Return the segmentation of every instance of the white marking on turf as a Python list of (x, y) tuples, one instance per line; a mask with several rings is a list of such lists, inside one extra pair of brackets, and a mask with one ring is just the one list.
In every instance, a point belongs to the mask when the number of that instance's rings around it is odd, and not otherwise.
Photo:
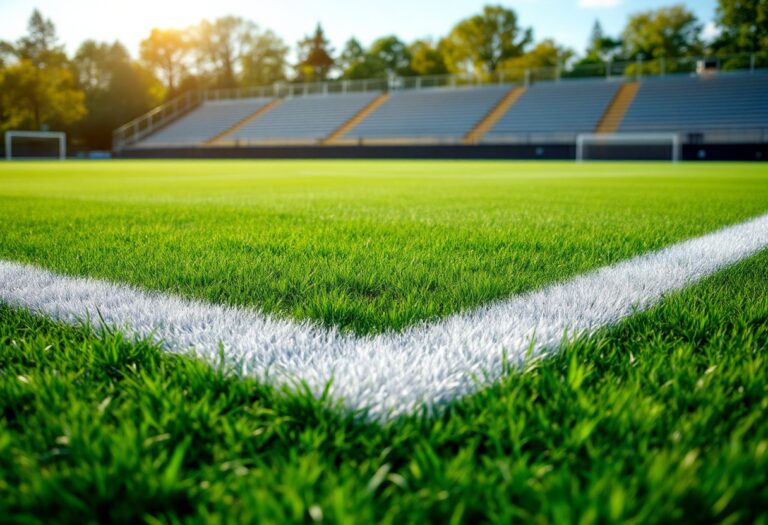
[(212, 362), (218, 362), (220, 343), (226, 362), (242, 372), (282, 384), (304, 379), (318, 395), (332, 378), (331, 395), (354, 409), (366, 408), (372, 418), (384, 419), (438, 405), (470, 393), (502, 377), (505, 357), (511, 365), (522, 363), (531, 348), (534, 356), (557, 350), (565, 336), (586, 335), (653, 305), (662, 297), (768, 246), (768, 214), (761, 217), (573, 278), (569, 281), (488, 305), (471, 312), (456, 314), (434, 323), (414, 326), (401, 332), (363, 337), (261, 314), (253, 310), (209, 304), (92, 279), (64, 276), (16, 262), (0, 261), (0, 301), (72, 324), (101, 318), (109, 326), (126, 330), (137, 337), (152, 337), (173, 352), (193, 351)]

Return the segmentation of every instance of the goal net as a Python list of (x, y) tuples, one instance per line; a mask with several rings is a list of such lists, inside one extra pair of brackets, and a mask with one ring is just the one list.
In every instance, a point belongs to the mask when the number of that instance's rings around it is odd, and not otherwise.
[(66, 159), (66, 134), (62, 132), (32, 131), (7, 131), (5, 134), (5, 156), (7, 160), (18, 159)]
[(577, 135), (576, 152), (576, 161), (595, 160), (665, 160), (675, 162), (681, 160), (681, 143), (679, 135), (674, 133), (614, 133), (610, 134), (581, 134)]

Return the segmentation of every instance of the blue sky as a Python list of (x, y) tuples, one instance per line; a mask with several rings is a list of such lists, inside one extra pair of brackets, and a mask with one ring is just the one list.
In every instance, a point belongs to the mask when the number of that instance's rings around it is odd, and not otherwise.
[[(121, 40), (135, 56), (140, 40), (147, 35), (152, 27), (187, 27), (202, 19), (234, 14), (253, 20), (263, 27), (272, 29), (291, 45), (321, 22), (337, 49), (352, 35), (367, 44), (378, 36), (394, 33), (406, 40), (424, 37), (438, 37), (446, 33), (460, 19), (479, 11), (486, 2), (475, 0), (206, 0), (0, 0), (0, 39), (14, 40), (23, 34), (31, 11), (37, 7), (56, 24), (61, 39), (71, 54), (84, 39)], [(674, 0), (498, 0), (492, 2), (516, 9), (523, 25), (533, 27), (536, 40), (551, 37), (580, 51), (584, 48), (594, 20), (599, 19), (608, 33), (619, 33), (630, 13), (672, 4)], [(684, 2), (705, 23), (710, 23), (714, 17), (716, 0), (689, 0)]]

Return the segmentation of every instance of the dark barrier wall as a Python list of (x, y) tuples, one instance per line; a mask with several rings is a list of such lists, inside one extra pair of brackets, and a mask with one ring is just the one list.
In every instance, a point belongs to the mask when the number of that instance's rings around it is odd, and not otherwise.
[[(528, 159), (571, 160), (575, 158), (575, 146), (559, 144), (525, 145), (409, 145), (387, 146), (277, 146), (255, 147), (206, 147), (129, 149), (114, 153), (117, 158), (174, 159), (197, 158), (222, 159), (428, 159)], [(696, 145), (683, 145), (682, 156), (684, 160), (740, 160), (759, 161), (768, 159), (768, 144), (718, 144)], [(623, 149), (617, 145), (613, 150), (612, 159), (631, 160), (648, 160), (647, 156), (631, 145)]]
[(575, 147), (571, 145), (433, 145), (361, 146), (352, 145), (350, 146), (281, 146), (247, 147), (161, 148), (125, 150), (115, 154), (116, 157), (131, 158), (248, 158), (281, 159), (537, 159), (573, 159), (575, 154)]

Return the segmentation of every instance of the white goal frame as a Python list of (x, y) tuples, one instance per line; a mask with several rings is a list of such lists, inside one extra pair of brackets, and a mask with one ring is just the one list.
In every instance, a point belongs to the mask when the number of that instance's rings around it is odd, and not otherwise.
[(619, 145), (623, 144), (627, 145), (657, 145), (662, 144), (671, 146), (671, 162), (680, 162), (682, 154), (682, 142), (679, 134), (675, 133), (652, 133), (584, 133), (577, 135), (576, 146), (576, 162), (583, 162), (585, 159), (585, 148), (590, 144), (613, 145)]
[(66, 159), (66, 132), (35, 131), (7, 131), (5, 134), (5, 152), (6, 160), (12, 160), (13, 158), (12, 147), (14, 138), (26, 138), (49, 139), (53, 139), (58, 140), (58, 157), (61, 161)]

